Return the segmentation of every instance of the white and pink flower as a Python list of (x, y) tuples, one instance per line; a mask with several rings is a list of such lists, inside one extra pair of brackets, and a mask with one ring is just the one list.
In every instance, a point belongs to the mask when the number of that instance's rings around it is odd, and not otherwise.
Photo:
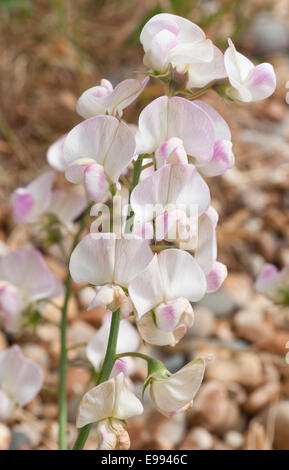
[(30, 402), (38, 393), (42, 387), (43, 379), (41, 368), (31, 360), (24, 357), (20, 348), (16, 345), (11, 347), (0, 352), (0, 420), (4, 420), (8, 418), (13, 410), (17, 406), (23, 406)]
[(123, 114), (123, 110), (131, 104), (142, 92), (149, 81), (149, 77), (147, 77), (142, 81), (135, 79), (128, 79), (121, 82), (114, 88), (109, 80), (103, 79), (101, 80), (100, 85), (90, 88), (83, 93), (78, 100), (77, 105), (77, 112), (86, 119), (99, 115), (112, 115), (120, 118)]
[(176, 249), (167, 249), (154, 256), (148, 266), (129, 283), (128, 291), (137, 313), (137, 324), (142, 338), (150, 344), (163, 345), (175, 345), (184, 335), (193, 322), (194, 315), (190, 302), (198, 302), (206, 293), (206, 280), (205, 275), (195, 259), (187, 252)]
[(233, 98), (243, 102), (250, 102), (262, 100), (272, 95), (276, 88), (276, 78), (274, 70), (271, 64), (267, 63), (263, 63), (256, 66), (247, 58), (237, 51), (232, 41), (229, 38), (229, 46), (224, 55), (225, 66), (229, 81), (232, 87), (229, 91), (229, 95)]
[(0, 315), (3, 319), (4, 327), (7, 331), (15, 331), (21, 326), (22, 314), (29, 306), (41, 301), (59, 296), (63, 290), (62, 285), (47, 267), (43, 258), (40, 252), (31, 248), (24, 248), (12, 252), (3, 257), (0, 261)]
[(278, 304), (289, 305), (289, 265), (285, 266), (282, 270), (278, 270), (277, 266), (270, 264), (265, 264), (262, 272), (257, 279), (255, 283), (255, 288), (259, 293), (264, 295), (273, 301), (274, 303)]
[(153, 255), (146, 240), (133, 236), (121, 239), (117, 239), (115, 234), (111, 233), (95, 233), (87, 235), (83, 238), (74, 250), (70, 259), (70, 272), (75, 282), (85, 282), (96, 286), (96, 295), (88, 308), (92, 308), (99, 305), (106, 306), (113, 312), (119, 307), (123, 316), (126, 317), (132, 312), (132, 305), (130, 299), (125, 293), (131, 280), (148, 265)]

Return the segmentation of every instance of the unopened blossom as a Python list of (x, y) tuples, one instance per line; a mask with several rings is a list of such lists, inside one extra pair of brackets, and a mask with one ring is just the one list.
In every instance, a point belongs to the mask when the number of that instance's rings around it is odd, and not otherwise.
[(20, 326), (23, 312), (29, 307), (40, 301), (59, 296), (62, 291), (62, 285), (47, 267), (43, 258), (40, 252), (31, 248), (24, 248), (12, 252), (3, 257), (0, 261), (0, 315), (3, 319), (5, 329), (12, 332)]
[(151, 103), (141, 112), (139, 119), (139, 129), (136, 135), (136, 154), (154, 154), (156, 169), (160, 168), (166, 164), (175, 163), (193, 163), (204, 176), (218, 176), (234, 165), (234, 156), (232, 152), (231, 134), (228, 126), (224, 119), (209, 105), (199, 100), (191, 102), (183, 98), (162, 96)]
[(70, 272), (75, 282), (85, 282), (96, 286), (96, 295), (89, 307), (90, 308), (101, 305), (106, 306), (113, 312), (119, 307), (123, 316), (127, 317), (132, 310), (130, 298), (126, 294), (129, 282), (148, 265), (153, 255), (146, 240), (133, 236), (125, 238), (117, 239), (115, 234), (111, 233), (94, 233), (86, 236), (82, 239), (73, 252), (70, 259)]
[(132, 160), (134, 156), (135, 148), (135, 139), (133, 134), (129, 127), (123, 122), (112, 116), (96, 116), (82, 122), (73, 128), (68, 134), (64, 142), (63, 151), (64, 157), (67, 167), (66, 172), (66, 176), (69, 181), (76, 184), (83, 183), (88, 197), (94, 201), (99, 202), (106, 198), (111, 184), (117, 183), (120, 175)]
[(285, 266), (282, 270), (278, 270), (277, 266), (270, 264), (265, 264), (262, 272), (257, 279), (255, 283), (255, 288), (259, 293), (264, 295), (273, 301), (274, 303), (284, 305), (289, 305), (289, 265)]
[(108, 380), (98, 385), (87, 392), (83, 397), (80, 403), (76, 422), (76, 426), (79, 428), (91, 423), (98, 422), (109, 419), (121, 420), (125, 420), (133, 416), (140, 415), (143, 411), (143, 407), (140, 401), (126, 385), (124, 374), (120, 373), (115, 377)]
[(150, 395), (158, 411), (164, 415), (170, 417), (177, 413), (187, 410), (192, 406), (193, 400), (199, 389), (203, 379), (205, 368), (205, 359), (199, 358), (190, 362), (174, 374), (171, 374), (169, 371), (165, 370), (160, 374), (152, 374), (148, 380), (150, 388)]
[(229, 95), (233, 98), (243, 102), (250, 102), (262, 100), (272, 95), (276, 88), (276, 78), (274, 70), (271, 64), (267, 63), (262, 63), (256, 66), (247, 58), (237, 51), (232, 41), (229, 38), (229, 46), (224, 55), (225, 66), (229, 81), (232, 87), (229, 91)]
[(128, 79), (121, 82), (114, 88), (109, 80), (103, 79), (101, 80), (100, 85), (92, 87), (85, 91), (78, 100), (76, 109), (79, 114), (86, 119), (95, 116), (109, 114), (117, 117), (121, 117), (124, 109), (130, 105), (142, 92), (149, 81), (149, 77), (147, 77), (142, 81), (135, 79)]
[(67, 192), (63, 190), (53, 190), (52, 187), (55, 177), (55, 172), (46, 172), (35, 179), (26, 188), (18, 188), (13, 192), (12, 197), (13, 214), (15, 222), (19, 224), (24, 223), (32, 224), (37, 227), (41, 227), (41, 222), (45, 223), (44, 216), (49, 215), (56, 216), (57, 220), (62, 224), (63, 228), (72, 229), (74, 220), (83, 212), (87, 205), (87, 198), (79, 191), (71, 191)]
[(0, 420), (7, 419), (16, 406), (23, 406), (30, 402), (38, 393), (42, 387), (43, 379), (41, 368), (31, 360), (24, 357), (20, 348), (16, 345), (11, 347), (0, 352)]
[(225, 77), (225, 72), (221, 52), (213, 46), (211, 40), (207, 39), (204, 32), (200, 27), (186, 19), (175, 15), (165, 13), (156, 15), (149, 20), (143, 28), (140, 37), (145, 53), (144, 58), (144, 64), (153, 71), (159, 74), (166, 74), (169, 70), (170, 65), (180, 73), (189, 73), (189, 87), (201, 87), (215, 79)]
[[(86, 355), (88, 359), (92, 364), (97, 372), (99, 371), (102, 365), (105, 355), (109, 336), (111, 319), (111, 314), (107, 314), (104, 319), (102, 325), (90, 340), (86, 348)], [(139, 348), (140, 338), (138, 333), (134, 326), (129, 321), (122, 319), (120, 323), (116, 349), (117, 354), (123, 353), (127, 351), (134, 352)], [(133, 371), (133, 359), (130, 357), (125, 357), (115, 361), (111, 376), (115, 377), (118, 373), (123, 372), (126, 377)]]
[(184, 335), (193, 322), (194, 315), (190, 302), (199, 301), (204, 295), (206, 291), (206, 279), (202, 270), (194, 258), (187, 252), (176, 249), (167, 249), (154, 256), (147, 267), (129, 283), (129, 294), (137, 313), (137, 325), (143, 339), (151, 344), (162, 345), (170, 344), (175, 345)]
[(207, 293), (212, 293), (219, 289), (219, 288), (227, 276), (227, 269), (225, 265), (217, 261), (217, 250), (216, 231), (216, 227), (218, 220), (218, 215), (214, 208), (211, 205), (206, 212), (204, 212), (198, 220), (198, 240), (195, 252), (195, 258), (206, 276), (207, 284)]

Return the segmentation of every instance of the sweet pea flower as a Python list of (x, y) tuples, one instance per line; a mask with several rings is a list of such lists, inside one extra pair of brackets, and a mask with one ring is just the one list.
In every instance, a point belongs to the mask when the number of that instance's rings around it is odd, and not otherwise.
[(96, 202), (101, 202), (106, 196), (109, 190), (111, 184), (117, 183), (119, 176), (133, 159), (135, 148), (135, 139), (133, 133), (125, 123), (111, 116), (96, 116), (82, 122), (73, 128), (68, 134), (64, 142), (63, 149), (64, 158), (67, 166), (66, 175), (67, 179), (71, 182), (77, 184), (83, 183), (88, 197)]
[(142, 44), (145, 52), (144, 59), (144, 64), (155, 72), (163, 74), (168, 72), (170, 64), (179, 71), (185, 73), (190, 66), (196, 66), (200, 64), (210, 64), (216, 60), (214, 52), (214, 47), (211, 41), (207, 39), (204, 32), (195, 24), (184, 18), (174, 15), (165, 13), (156, 15), (149, 20), (143, 28), (140, 37), (140, 41)]
[(252, 102), (262, 100), (272, 95), (276, 88), (276, 78), (274, 70), (271, 64), (267, 63), (263, 63), (256, 66), (247, 58), (236, 50), (234, 45), (230, 38), (228, 39), (229, 46), (224, 55), (225, 66), (229, 81), (232, 87), (229, 91), (229, 95), (233, 98), (243, 102)]
[(110, 418), (110, 419), (101, 420), (97, 425), (97, 450), (128, 450), (130, 447), (130, 440), (129, 435), (123, 424), (120, 420)]
[(231, 134), (228, 126), (224, 119), (209, 105), (199, 100), (192, 102), (180, 97), (169, 97), (163, 96), (150, 103), (141, 113), (139, 119), (139, 129), (136, 135), (136, 154), (154, 154), (157, 170), (166, 164), (175, 163), (194, 163), (199, 172), (207, 176), (218, 176), (234, 165), (234, 156), (232, 152)]
[(58, 220), (66, 229), (71, 230), (73, 226), (73, 222), (83, 211), (87, 205), (86, 197), (78, 191), (51, 190), (55, 177), (55, 172), (48, 172), (41, 175), (34, 180), (25, 188), (18, 188), (13, 192), (12, 197), (13, 214), (15, 222), (19, 224), (24, 223), (36, 225), (37, 227), (44, 221), (43, 216), (48, 215), (52, 215), (56, 216)]
[(218, 220), (218, 215), (214, 208), (211, 205), (206, 212), (204, 212), (198, 220), (198, 241), (195, 253), (195, 258), (206, 276), (207, 284), (207, 293), (211, 293), (217, 291), (227, 276), (227, 269), (225, 265), (217, 261), (216, 262), (217, 254), (216, 227)]
[(99, 115), (103, 115), (107, 114), (121, 118), (124, 109), (130, 105), (142, 92), (149, 81), (149, 77), (147, 77), (142, 81), (135, 79), (128, 79), (121, 82), (114, 88), (109, 80), (102, 79), (99, 86), (95, 86), (85, 91), (78, 100), (76, 109), (79, 114), (86, 119)]
[[(83, 397), (80, 403), (76, 422), (76, 426), (79, 428), (91, 423), (97, 422), (101, 423), (105, 420), (117, 420), (111, 423), (121, 425), (121, 421), (143, 413), (143, 406), (139, 400), (126, 385), (125, 378), (122, 372), (115, 377), (98, 385), (87, 392)], [(119, 429), (117, 434), (120, 434)]]
[(52, 193), (52, 187), (55, 177), (55, 172), (46, 172), (34, 180), (25, 188), (19, 188), (14, 191), (11, 198), (13, 209), (13, 215), (15, 222), (19, 224), (26, 223), (34, 223), (38, 221), (40, 216), (44, 214), (48, 209), (51, 201)]
[(192, 406), (193, 400), (199, 389), (203, 379), (206, 361), (202, 358), (199, 358), (187, 364), (177, 372), (173, 374), (166, 370), (161, 374), (153, 374), (147, 379), (150, 387), (150, 395), (155, 405), (159, 412), (168, 417), (170, 417), (180, 412), (185, 411)]
[(25, 311), (28, 307), (38, 301), (56, 297), (62, 293), (62, 285), (51, 272), (47, 267), (40, 252), (34, 249), (28, 248), (24, 248), (12, 252), (3, 257), (0, 261), (0, 315), (3, 319), (6, 331), (16, 331), (21, 321), (21, 313)]
[(99, 305), (106, 306), (113, 312), (119, 307), (124, 318), (132, 312), (132, 307), (130, 299), (126, 294), (129, 282), (140, 272), (144, 269), (153, 257), (152, 253), (146, 240), (137, 237), (133, 235), (121, 239), (117, 239), (115, 234), (111, 233), (91, 233), (83, 238), (74, 250), (70, 259), (70, 270), (73, 280), (78, 283), (85, 282), (96, 286), (96, 295), (88, 308), (92, 308)]
[(289, 305), (289, 265), (285, 266), (282, 270), (278, 270), (277, 266), (270, 264), (265, 264), (262, 272), (257, 279), (255, 283), (255, 288), (259, 293), (264, 295), (273, 301), (274, 303), (284, 305)]
[(20, 348), (16, 345), (11, 347), (0, 352), (0, 420), (6, 420), (17, 405), (23, 406), (30, 402), (38, 393), (42, 387), (43, 379), (41, 368), (31, 360), (24, 357)]
[[(204, 87), (210, 83), (217, 80), (225, 78), (227, 74), (224, 63), (224, 56), (220, 49), (213, 45), (213, 59), (209, 62), (203, 62), (189, 65), (186, 70), (188, 75), (188, 79), (186, 85), (186, 89), (196, 88), (200, 88)], [(177, 70), (181, 68), (178, 66)]]
[[(109, 335), (111, 318), (111, 314), (107, 314), (105, 317), (102, 325), (90, 340), (86, 348), (86, 355), (88, 359), (92, 364), (97, 372), (99, 371), (105, 356)], [(120, 323), (116, 351), (117, 354), (123, 353), (127, 351), (137, 351), (140, 341), (139, 335), (136, 329), (129, 321), (122, 319)], [(112, 370), (111, 377), (114, 377), (121, 372), (123, 372), (125, 376), (129, 376), (133, 369), (133, 359), (130, 357), (125, 357), (116, 361)]]
[(198, 301), (203, 297), (206, 291), (206, 277), (194, 258), (187, 252), (176, 249), (167, 249), (154, 256), (148, 266), (129, 283), (128, 291), (137, 313), (137, 325), (143, 339), (151, 344), (160, 345), (175, 345), (184, 335), (193, 322), (193, 310), (189, 301)]

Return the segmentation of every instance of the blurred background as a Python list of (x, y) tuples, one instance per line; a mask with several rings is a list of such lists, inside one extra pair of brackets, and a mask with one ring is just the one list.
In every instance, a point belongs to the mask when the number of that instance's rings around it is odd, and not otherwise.
[[(207, 34), (222, 50), (226, 50), (226, 37), (231, 37), (239, 50), (256, 62), (272, 62), (277, 75), (277, 91), (268, 100), (247, 105), (226, 102), (215, 93), (209, 92), (204, 98), (222, 114), (232, 129), (236, 167), (223, 176), (210, 180), (213, 204), (220, 214), (218, 233), (219, 259), (228, 266), (229, 276), (219, 293), (208, 295), (195, 309), (196, 319), (194, 327), (174, 349), (154, 350), (173, 372), (197, 354), (213, 353), (217, 359), (208, 366), (205, 381), (191, 411), (170, 420), (161, 416), (148, 403), (145, 415), (129, 423), (133, 448), (160, 449), (289, 449), (289, 367), (285, 360), (289, 347), (289, 309), (274, 307), (264, 298), (254, 292), (253, 284), (265, 261), (281, 267), (289, 263), (289, 106), (286, 102), (286, 84), (289, 79), (289, 0), (133, 0), (0, 0), (0, 241), (15, 249), (26, 241), (27, 233), (22, 227), (14, 227), (10, 214), (9, 195), (18, 185), (25, 185), (46, 167), (46, 150), (52, 142), (81, 120), (75, 111), (76, 100), (83, 90), (106, 78), (114, 84), (143, 70), (142, 60), (143, 52), (139, 42), (140, 31), (149, 18), (157, 13), (168, 12), (184, 16), (201, 26)], [(11, 423), (12, 435), (11, 448), (56, 448), (57, 432), (57, 408), (55, 396), (45, 394), (35, 400)], [(31, 356), (43, 363), (49, 382), (55, 381), (59, 345), (56, 333), (46, 328), (38, 333), (38, 344), (32, 347), (29, 336), (21, 340)], [(86, 385), (87, 377), (82, 369), (73, 367), (69, 372), (68, 383), (70, 422), (74, 422), (75, 407)], [(70, 332), (89, 330), (99, 326), (100, 320), (85, 312), (84, 305), (77, 306), (72, 303), (70, 317)], [(136, 123), (140, 111), (148, 102), (162, 93), (162, 87), (153, 79), (137, 102), (125, 111), (125, 120)], [(61, 277), (64, 269), (51, 259), (50, 264)], [(3, 334), (0, 338), (0, 349), (4, 348), (7, 341)], [(143, 378), (141, 368), (135, 378), (137, 383)], [(76, 432), (71, 424), (71, 441)], [(60, 175), (58, 185), (65, 184)]]

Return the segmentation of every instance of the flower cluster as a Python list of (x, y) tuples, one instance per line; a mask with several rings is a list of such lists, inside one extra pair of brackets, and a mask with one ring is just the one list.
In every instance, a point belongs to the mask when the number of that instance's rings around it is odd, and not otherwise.
[[(67, 296), (69, 292), (70, 274), (75, 283), (85, 283), (93, 288), (94, 295), (88, 308), (105, 307), (108, 312), (101, 327), (87, 345), (86, 354), (92, 365), (96, 386), (86, 393), (80, 403), (77, 421), (79, 429), (98, 421), (98, 449), (129, 448), (129, 437), (124, 427), (124, 420), (143, 412), (141, 401), (135, 396), (130, 376), (135, 366), (133, 357), (139, 357), (147, 361), (148, 373), (143, 390), (149, 387), (151, 398), (160, 412), (169, 417), (190, 407), (203, 379), (207, 358), (197, 358), (174, 374), (170, 373), (161, 362), (139, 352), (140, 341), (154, 345), (176, 345), (195, 321), (192, 303), (219, 289), (227, 274), (226, 266), (217, 260), (216, 230), (218, 215), (212, 204), (208, 182), (210, 177), (221, 175), (234, 166), (231, 134), (228, 124), (214, 108), (197, 98), (208, 89), (227, 80), (230, 99), (246, 102), (264, 99), (275, 90), (275, 76), (271, 64), (255, 65), (237, 51), (230, 40), (224, 55), (197, 25), (183, 18), (168, 14), (159, 14), (150, 19), (141, 32), (140, 40), (145, 51), (144, 64), (149, 69), (144, 80), (126, 79), (115, 87), (106, 79), (82, 94), (77, 103), (77, 111), (84, 119), (49, 148), (47, 156), (48, 162), (53, 169), (64, 173), (67, 180), (78, 187), (68, 192), (52, 189), (56, 172), (45, 173), (26, 187), (17, 189), (12, 196), (13, 213), (16, 223), (28, 223), (38, 230), (49, 229), (56, 220), (63, 236), (73, 230), (73, 222), (88, 208), (97, 219), (91, 224), (90, 232), (79, 241), (80, 232), (76, 234), (70, 255)], [(40, 253), (32, 249), (21, 249), (5, 256), (0, 263), (0, 312), (8, 331), (18, 327), (25, 312), (59, 294), (61, 290), (59, 283), (45, 265)], [(36, 392), (41, 381), (31, 364), (22, 359), (19, 349), (15, 347), (4, 353), (28, 371), (18, 376), (26, 380), (29, 391), (24, 397), (16, 393), (14, 379), (10, 381), (1, 356), (0, 361), (0, 414), (5, 416), (15, 404), (25, 404)], [(123, 110), (135, 100), (148, 84), (149, 76), (162, 80), (168, 93), (155, 99), (141, 111), (137, 127), (123, 121)], [(97, 223), (100, 208), (107, 202), (108, 215), (115, 211), (115, 204), (110, 201), (116, 194), (125, 205), (121, 215), (121, 235), (110, 228), (112, 224)], [(272, 297), (279, 293), (278, 287), (286, 275), (275, 273), (271, 285)], [(266, 272), (259, 281), (260, 290), (269, 279)], [(66, 345), (64, 341), (62, 359), (65, 360)]]

